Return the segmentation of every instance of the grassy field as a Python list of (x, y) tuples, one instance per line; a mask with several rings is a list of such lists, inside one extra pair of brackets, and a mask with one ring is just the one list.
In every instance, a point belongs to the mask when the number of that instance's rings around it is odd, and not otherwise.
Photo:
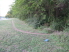
[[(61, 33), (61, 35), (52, 34), (48, 35), (42, 35), (36, 34), (38, 35), (30, 34), (22, 33), (15, 30), (14, 29), (12, 25), (12, 20), (13, 20), (16, 27), (16, 28), (26, 31), (34, 32), (35, 34), (35, 32), (44, 33), (43, 31), (36, 30), (29, 26), (24, 22), (17, 19), (12, 19), (10, 20), (4, 20), (0, 21), (0, 52), (69, 52), (69, 34), (68, 36), (69, 33), (67, 32)], [(49, 39), (49, 42), (46, 42), (43, 40), (48, 39)]]

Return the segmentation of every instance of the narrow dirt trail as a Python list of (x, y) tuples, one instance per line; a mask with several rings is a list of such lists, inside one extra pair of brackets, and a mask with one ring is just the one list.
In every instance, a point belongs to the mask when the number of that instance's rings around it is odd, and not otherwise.
[(30, 34), (42, 35), (51, 35), (49, 34), (39, 33), (35, 33), (27, 31), (21, 30), (15, 27), (14, 21), (12, 19), (12, 25), (14, 29), (15, 30), (19, 32)]
[[(21, 30), (17, 28), (16, 27), (13, 20), (12, 19), (12, 23), (13, 29), (19, 32), (26, 33), (26, 34), (30, 34), (41, 35), (51, 35), (51, 34), (56, 35), (60, 35), (65, 33), (57, 31), (56, 31), (50, 34), (45, 33), (39, 33), (27, 31)], [(32, 30), (31, 29), (31, 31), (32, 31)]]

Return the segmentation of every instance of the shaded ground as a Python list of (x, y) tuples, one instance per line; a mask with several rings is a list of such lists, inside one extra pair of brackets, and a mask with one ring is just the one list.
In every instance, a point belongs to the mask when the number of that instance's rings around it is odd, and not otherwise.
[[(64, 49), (61, 46), (55, 45), (59, 43), (56, 43), (56, 41), (55, 38), (52, 37), (56, 35), (37, 35), (37, 34), (26, 34), (26, 33), (24, 33), (14, 30), (13, 26), (12, 26), (12, 20), (14, 21), (15, 25), (18, 29), (25, 30), (25, 31), (30, 31), (30, 30), (33, 30), (31, 32), (34, 32), (34, 29), (33, 29), (27, 25), (26, 24), (22, 25), (24, 22), (15, 19), (11, 19), (11, 20), (2, 20), (2, 21), (0, 21), (0, 52), (57, 52), (58, 48), (60, 50)], [(44, 42), (45, 39), (50, 39), (50, 41), (49, 42)], [(41, 31), (37, 31), (37, 32), (41, 32)], [(20, 24), (22, 24), (20, 25)], [(15, 20), (15, 21), (14, 20)], [(35, 32), (36, 32), (36, 31)], [(59, 52), (60, 52), (60, 51)], [(66, 51), (65, 51), (66, 52)]]

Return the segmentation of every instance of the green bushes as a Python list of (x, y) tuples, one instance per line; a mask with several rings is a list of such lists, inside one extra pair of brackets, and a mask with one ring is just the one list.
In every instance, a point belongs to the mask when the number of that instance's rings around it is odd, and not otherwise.
[(64, 29), (65, 29), (66, 26), (65, 25), (63, 22), (52, 22), (51, 26), (50, 26), (52, 29), (62, 31)]
[[(30, 24), (35, 24), (33, 25), (34, 26), (34, 28), (37, 28), (47, 23), (49, 24), (49, 26), (52, 26), (53, 28), (57, 30), (64, 30), (65, 27), (66, 27), (67, 21), (69, 19), (68, 13), (69, 13), (69, 3), (68, 3), (69, 2), (68, 0), (30, 0), (30, 1), (29, 0), (17, 0), (15, 1), (15, 4), (13, 4), (11, 9), (12, 11), (9, 12), (13, 12), (11, 14), (13, 17), (17, 17), (23, 20), (27, 20)], [(53, 23), (54, 20), (54, 23)], [(35, 19), (35, 18), (37, 18)], [(31, 19), (29, 20), (29, 19)], [(36, 20), (36, 19), (38, 19)]]

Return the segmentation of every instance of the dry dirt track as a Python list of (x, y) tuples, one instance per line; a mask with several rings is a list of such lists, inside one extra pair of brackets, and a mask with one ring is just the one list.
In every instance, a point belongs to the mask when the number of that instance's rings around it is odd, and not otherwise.
[(38, 33), (34, 33), (22, 30), (16, 28), (13, 20), (12, 21), (12, 25), (14, 29), (15, 30), (23, 33), (32, 34), (43, 35), (50, 35), (48, 34)]
[(58, 32), (58, 31), (50, 34), (40, 33), (36, 33), (27, 31), (21, 30), (17, 28), (16, 27), (13, 20), (12, 21), (12, 25), (14, 29), (14, 30), (24, 33), (30, 34), (41, 35), (49, 35), (53, 34), (58, 35), (60, 35), (64, 32)]

